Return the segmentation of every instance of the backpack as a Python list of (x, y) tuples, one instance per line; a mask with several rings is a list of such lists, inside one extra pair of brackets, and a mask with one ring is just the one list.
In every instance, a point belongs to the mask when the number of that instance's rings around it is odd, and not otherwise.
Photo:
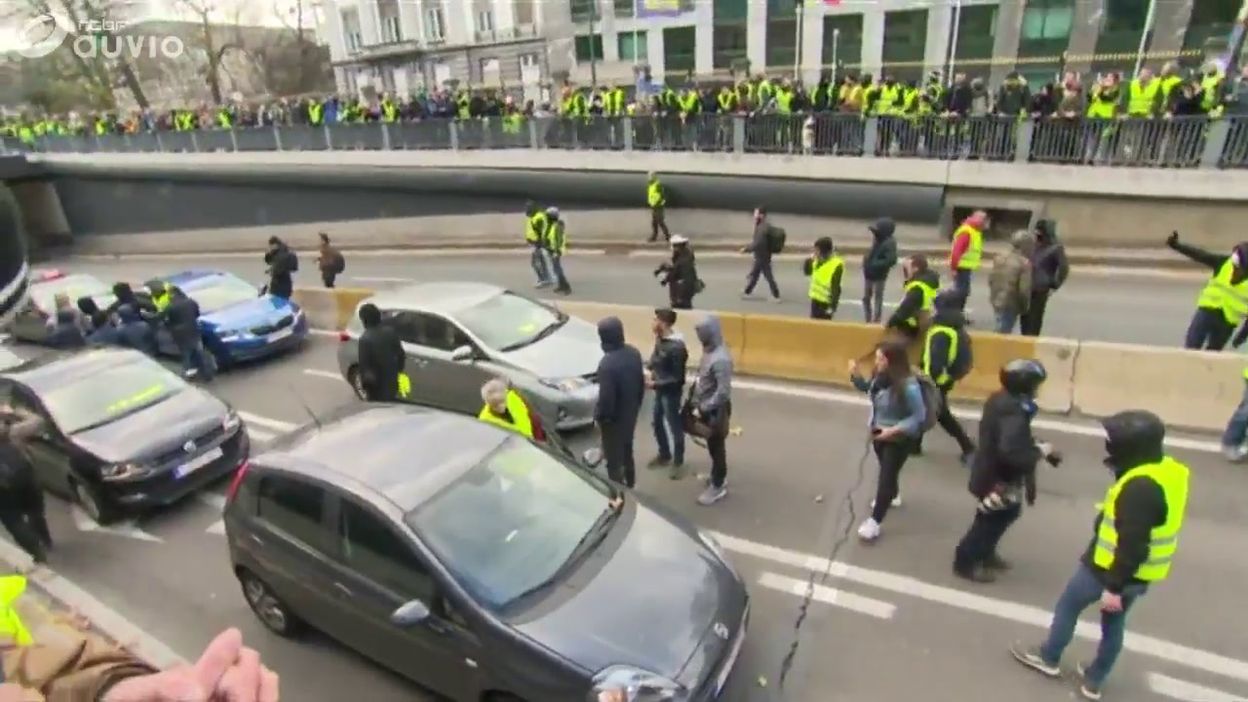
[(959, 381), (967, 375), (973, 367), (973, 355), (971, 339), (969, 335), (964, 328), (957, 329), (958, 354), (953, 363), (948, 370), (950, 377), (955, 381)]
[(289, 250), (291, 268), (289, 269), (292, 273), (298, 271), (298, 257), (294, 250)]
[(769, 229), (768, 236), (768, 243), (771, 254), (781, 254), (785, 246), (787, 235), (786, 231), (782, 228), (773, 226)]
[(342, 274), (345, 270), (345, 257), (340, 252), (334, 251), (333, 272), (336, 274)]
[(925, 433), (936, 426), (938, 417), (943, 409), (943, 401), (939, 389), (931, 378), (925, 374), (916, 370), (914, 376), (919, 385), (925, 406), (925, 417), (921, 427), (921, 432)]

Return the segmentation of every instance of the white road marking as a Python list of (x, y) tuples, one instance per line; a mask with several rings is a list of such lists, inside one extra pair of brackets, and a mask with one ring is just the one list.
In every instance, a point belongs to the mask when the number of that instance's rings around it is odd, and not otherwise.
[(1248, 697), (1233, 694), (1170, 677), (1159, 673), (1148, 673), (1148, 684), (1151, 690), (1160, 695), (1185, 702), (1248, 702)]
[(317, 329), (309, 329), (309, 333), (314, 335), (337, 338), (340, 337), (341, 332), (337, 330)]
[(340, 373), (330, 371), (326, 371), (318, 369), (304, 369), (302, 373), (320, 378), (334, 380), (340, 382), (346, 382)]
[[(888, 602), (862, 596), (822, 585), (814, 585), (813, 590), (813, 599), (823, 603), (847, 609), (881, 619), (891, 619), (895, 614), (896, 606)], [(764, 572), (759, 579), (759, 585), (775, 590), (803, 598), (807, 592), (808, 582), (770, 572)]]
[(256, 425), (260, 427), (280, 433), (285, 433), (297, 428), (298, 424), (273, 419), (245, 412), (238, 412), (238, 416), (244, 420), (248, 425)]
[(362, 282), (397, 283), (411, 283), (416, 282), (417, 279), (400, 277), (373, 277), (369, 276), (359, 277), (350, 276), (346, 278), (353, 281)]
[[(225, 496), (217, 493), (209, 492), (196, 493), (196, 500), (218, 512), (222, 512), (225, 508), (227, 501)], [(218, 520), (205, 530), (208, 534), (221, 535), (225, 535), (225, 526), (223, 520)]]
[(117, 522), (110, 526), (105, 526), (98, 523), (85, 513), (81, 507), (75, 504), (70, 507), (73, 521), (78, 531), (102, 533), (144, 541), (161, 543), (162, 539), (146, 532), (139, 528), (134, 520), (126, 520)]
[[(865, 568), (785, 549), (715, 532), (715, 537), (724, 548), (737, 553), (809, 571), (821, 572), (828, 570), (831, 577), (854, 582), (901, 595), (908, 595), (922, 600), (1046, 629), (1051, 621), (1051, 612), (1037, 607), (966, 592), (952, 588), (931, 584), (915, 578)], [(1248, 682), (1248, 662), (1133, 632), (1124, 641), (1127, 650), (1206, 672)], [(1074, 632), (1078, 637), (1091, 641), (1100, 641), (1100, 625), (1081, 621)]]
[(254, 440), (265, 442), (273, 440), (277, 435), (276, 433), (259, 428), (249, 427), (248, 432), (249, 437)]

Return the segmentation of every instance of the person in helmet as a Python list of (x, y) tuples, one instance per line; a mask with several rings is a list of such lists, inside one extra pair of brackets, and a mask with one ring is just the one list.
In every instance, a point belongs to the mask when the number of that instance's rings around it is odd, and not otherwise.
[(1190, 469), (1164, 453), (1165, 426), (1160, 418), (1148, 411), (1128, 409), (1102, 421), (1106, 436), (1106, 466), (1113, 472), (1114, 480), (1103, 499), (1088, 546), (1056, 605), (1046, 641), (1038, 647), (1013, 646), (1011, 650), (1017, 661), (1051, 678), (1060, 678), (1059, 660), (1072, 639), (1080, 613), (1095, 603), (1099, 603), (1102, 636), (1095, 658), (1088, 664), (1079, 666), (1080, 692), (1085, 699), (1100, 700), (1103, 685), (1123, 647), (1127, 612), (1150, 585), (1167, 578), (1180, 540), (1189, 489)]
[(1023, 500), (1033, 505), (1036, 497), (1035, 469), (1040, 459), (1045, 458), (1054, 463), (1061, 460), (1049, 445), (1037, 443), (1031, 431), (1031, 422), (1037, 411), (1036, 396), (1047, 375), (1044, 365), (1032, 359), (1019, 359), (1007, 363), (1000, 371), (1001, 388), (985, 401), (979, 426), (978, 449), (973, 458), (969, 490), (978, 502), (973, 522), (955, 549), (953, 572), (960, 577), (982, 583), (993, 582), (1000, 571), (1008, 570), (1010, 565), (997, 554), (997, 546), (1007, 530), (1021, 514)]

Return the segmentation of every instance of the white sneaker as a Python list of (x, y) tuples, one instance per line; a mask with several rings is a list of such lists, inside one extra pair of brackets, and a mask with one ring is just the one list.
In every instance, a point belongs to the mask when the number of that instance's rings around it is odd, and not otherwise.
[(1222, 446), (1222, 453), (1225, 459), (1232, 462), (1242, 462), (1248, 455), (1248, 449), (1242, 446)]
[(880, 536), (881, 530), (881, 525), (873, 518), (869, 518), (860, 525), (858, 532), (858, 536), (865, 541), (874, 541)]
[[(891, 507), (898, 508), (902, 506), (902, 498), (899, 493), (890, 503)], [(870, 508), (874, 509), (877, 502), (873, 499), (870, 504)]]

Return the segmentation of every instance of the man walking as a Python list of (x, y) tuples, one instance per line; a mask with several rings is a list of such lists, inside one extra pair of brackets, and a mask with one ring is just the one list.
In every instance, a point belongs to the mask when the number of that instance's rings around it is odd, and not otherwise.
[(635, 486), (634, 435), (645, 389), (643, 362), (636, 348), (626, 343), (622, 321), (616, 317), (607, 317), (598, 323), (598, 332), (604, 354), (598, 366), (599, 395), (593, 416), (600, 430), (602, 447), (610, 479), (631, 488)]
[(564, 295), (571, 295), (571, 290), (562, 265), (562, 259), (568, 248), (566, 229), (566, 222), (561, 216), (557, 207), (549, 207), (546, 211), (548, 224), (545, 245), (545, 251), (555, 285), (553, 292)]
[(365, 329), (358, 342), (358, 372), (357, 387), (365, 400), (373, 402), (391, 402), (399, 399), (401, 378), (407, 378), (403, 372), (406, 356), (399, 338), (391, 328), (382, 324), (381, 312), (374, 304), (366, 303), (360, 307), (358, 315)]
[(747, 275), (745, 288), (742, 297), (748, 299), (752, 294), (760, 276), (765, 278), (775, 303), (781, 302), (780, 294), (772, 268), (772, 258), (775, 247), (775, 240), (778, 235), (775, 228), (770, 224), (765, 208), (759, 207), (754, 210), (754, 230), (751, 243), (742, 249), (742, 253), (751, 253), (753, 257), (752, 267)]
[(989, 280), (990, 300), (996, 316), (995, 331), (1000, 334), (1012, 333), (1021, 315), (1026, 314), (1031, 299), (1032, 285), (1031, 259), (1035, 242), (1031, 234), (1025, 231), (1018, 231), (1011, 238), (1011, 250), (994, 258)]
[(1108, 417), (1103, 423), (1106, 434), (1106, 465), (1113, 470), (1115, 482), (1109, 487), (1094, 525), (1093, 536), (1076, 570), (1057, 603), (1046, 641), (1039, 648), (1012, 647), (1013, 656), (1021, 663), (1051, 678), (1060, 677), (1059, 660), (1073, 637), (1080, 614), (1093, 603), (1100, 603), (1102, 638), (1092, 663), (1078, 666), (1081, 696), (1090, 700), (1101, 700), (1102, 688), (1123, 647), (1127, 613), (1150, 586), (1168, 577), (1182, 530), (1189, 492), (1190, 470), (1164, 452), (1165, 427), (1160, 418), (1148, 411), (1130, 410)]
[(526, 203), (525, 239), (530, 249), (530, 265), (537, 279), (536, 287), (540, 289), (552, 285), (551, 277), (545, 251), (545, 245), (549, 220), (546, 212), (531, 200)]
[(954, 232), (949, 261), (949, 265), (954, 277), (954, 286), (960, 292), (965, 303), (970, 304), (971, 283), (974, 273), (980, 268), (982, 259), (984, 231), (991, 225), (987, 213), (982, 210), (976, 210)]
[(317, 262), (322, 278), (325, 287), (331, 289), (335, 287), (336, 276), (342, 273), (345, 269), (345, 259), (340, 251), (335, 247), (331, 245), (329, 235), (322, 231), (319, 235), (320, 242)]
[(267, 293), (274, 296), (289, 299), (293, 293), (293, 275), (298, 269), (298, 262), (296, 253), (282, 240), (275, 236), (268, 239), (268, 249), (264, 257), (269, 277), (269, 282), (266, 289)]
[(671, 241), (671, 236), (665, 220), (666, 191), (655, 172), (649, 172), (647, 186), (647, 200), (651, 215), (651, 235), (648, 242), (656, 242), (661, 229), (665, 241)]
[(647, 366), (647, 386), (654, 391), (653, 428), (659, 454), (648, 464), (652, 468), (671, 465), (670, 477), (677, 480), (682, 476), (684, 459), (684, 430), (681, 416), (682, 402), (688, 359), (688, 353), (684, 338), (674, 327), (677, 320), (677, 313), (670, 309), (656, 309), (652, 329), (655, 336), (655, 344)]
[(26, 452), (26, 443), (43, 429), (43, 419), (27, 410), (7, 405), (0, 405), (0, 521), (18, 545), (38, 563), (46, 563), (47, 551), (53, 545), (46, 519), (44, 496)]
[(690, 411), (694, 419), (708, 427), (710, 433), (706, 437), (706, 445), (713, 466), (706, 478), (706, 488), (698, 498), (699, 504), (708, 507), (727, 497), (727, 473), (726, 444), (732, 412), (731, 387), (733, 372), (733, 359), (724, 341), (719, 319), (712, 315), (699, 322), (695, 328), (702, 350), (694, 388), (690, 396)]
[(1032, 259), (1032, 289), (1030, 302), (1026, 311), (1020, 319), (1021, 334), (1036, 337), (1041, 334), (1048, 298), (1063, 285), (1069, 273), (1069, 265), (1064, 246), (1058, 239), (1055, 221), (1050, 219), (1039, 219), (1034, 229), (1035, 247)]
[(966, 326), (962, 300), (956, 290), (947, 290), (937, 295), (934, 302), (934, 315), (923, 345), (922, 368), (937, 386), (941, 396), (941, 410), (936, 422), (958, 443), (963, 464), (969, 466), (975, 447), (949, 406), (948, 397), (954, 387), (973, 368), (972, 342)]
[(897, 245), (894, 237), (895, 223), (891, 218), (882, 218), (868, 228), (874, 238), (871, 247), (863, 257), (864, 294), (863, 299), (864, 321), (868, 323), (878, 323), (882, 320), (883, 303), (887, 278), (898, 261)]
[(810, 318), (829, 320), (834, 317), (841, 297), (844, 262), (842, 258), (835, 253), (832, 240), (828, 237), (822, 237), (816, 240), (811, 257), (804, 262), (803, 273), (810, 278), (808, 293), (811, 303)]

